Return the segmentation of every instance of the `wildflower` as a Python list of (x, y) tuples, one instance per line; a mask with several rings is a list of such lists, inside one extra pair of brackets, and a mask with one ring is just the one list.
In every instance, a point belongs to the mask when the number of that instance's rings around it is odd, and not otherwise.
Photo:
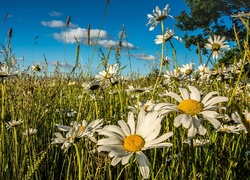
[(75, 111), (72, 109), (70, 110), (66, 110), (66, 113), (67, 117), (74, 117), (75, 115), (76, 113), (77, 115), (77, 111)]
[(33, 135), (37, 133), (37, 129), (29, 128), (26, 130), (24, 131), (26, 132), (21, 133), (25, 136), (28, 137)]
[(210, 42), (205, 45), (206, 50), (207, 49), (212, 50), (212, 56), (214, 59), (218, 59), (219, 55), (223, 55), (222, 49), (229, 50), (229, 45), (227, 45), (227, 42), (224, 42), (225, 38), (226, 37), (221, 37), (216, 35), (215, 34), (213, 38), (210, 36), (208, 40)]
[(205, 74), (209, 74), (210, 72), (210, 68), (208, 66), (204, 65), (199, 65), (198, 67), (198, 71), (201, 76), (203, 76)]
[(250, 133), (250, 114), (246, 109), (243, 114), (244, 114), (245, 118), (245, 120), (243, 117), (242, 121), (242, 124), (245, 126), (247, 133)]
[(234, 18), (243, 18), (250, 19), (250, 12), (247, 13), (243, 11), (239, 12), (237, 13), (239, 14), (232, 14), (231, 17)]
[(218, 130), (217, 128), (217, 132), (225, 132), (230, 133), (239, 134), (239, 131), (244, 130), (245, 130), (245, 127), (241, 124), (234, 125), (230, 125), (224, 124), (223, 126), (222, 124)]
[[(215, 91), (208, 93), (201, 102), (201, 93), (196, 87), (192, 86), (187, 86), (191, 92), (189, 95), (188, 89), (183, 88), (179, 88), (181, 96), (177, 95), (176, 93), (170, 92), (165, 95), (172, 97), (180, 103), (177, 105), (170, 103), (162, 103), (161, 106), (157, 106), (158, 109), (165, 109), (166, 112), (173, 111), (181, 112), (182, 114), (178, 115), (174, 120), (174, 126), (179, 127), (182, 123), (182, 126), (188, 129), (188, 138), (191, 138), (195, 136), (198, 129), (200, 135), (205, 135), (206, 131), (201, 122), (206, 119), (216, 128), (217, 129), (220, 127), (221, 123), (217, 120), (218, 114), (215, 110), (219, 108), (225, 108), (220, 106), (214, 106), (215, 104), (228, 101), (228, 98), (220, 96), (210, 98), (215, 95), (219, 93)], [(205, 119), (201, 119), (200, 116), (204, 117)]]
[(182, 65), (182, 68), (181, 66), (180, 71), (184, 74), (188, 76), (188, 75), (192, 75), (191, 74), (194, 70), (194, 63), (190, 63), (188, 64)]
[[(182, 39), (177, 36), (174, 36), (174, 31), (170, 30), (167, 30), (164, 36), (164, 42), (166, 42), (172, 39), (173, 38), (177, 39), (178, 41), (182, 42)], [(163, 36), (161, 35), (157, 35), (155, 41), (154, 39), (155, 43), (156, 44), (162, 44), (163, 38)]]
[(33, 71), (40, 72), (42, 70), (42, 66), (41, 66), (37, 64), (33, 64), (31, 67)]
[(149, 20), (149, 22), (145, 25), (147, 26), (151, 24), (151, 26), (149, 30), (151, 31), (156, 27), (158, 23), (166, 19), (168, 16), (172, 18), (174, 18), (170, 15), (169, 15), (170, 7), (169, 9), (169, 4), (166, 4), (165, 8), (161, 11), (157, 5), (155, 10), (153, 10), (153, 15), (149, 14), (147, 16)]
[(135, 92), (146, 93), (151, 91), (152, 89), (152, 87), (148, 87), (147, 89), (147, 87), (141, 88), (140, 86), (134, 87), (132, 85), (128, 85), (128, 89), (126, 89), (127, 94), (128, 93)]
[(65, 132), (66, 132), (66, 137), (63, 137), (61, 133), (55, 133), (56, 138), (52, 139), (53, 142), (50, 144), (63, 144), (61, 148), (65, 151), (63, 152), (67, 152), (68, 148), (75, 142), (84, 137), (88, 137), (91, 141), (96, 142), (96, 140), (94, 136), (93, 136), (95, 132), (98, 132), (101, 128), (103, 119), (98, 119), (93, 121), (88, 124), (88, 121), (84, 120), (80, 123), (74, 121), (70, 124), (73, 126), (66, 126), (58, 124), (56, 124), (58, 130)]
[(17, 126), (21, 125), (23, 122), (23, 120), (17, 120), (19, 121), (13, 120), (11, 121), (6, 122), (8, 123), (4, 123), (6, 124), (6, 128), (9, 129), (10, 129)]
[(17, 75), (18, 71), (14, 71), (11, 73), (9, 73), (9, 67), (7, 66), (1, 66), (0, 77), (9, 77), (10, 78)]
[(142, 151), (154, 148), (158, 148), (169, 147), (173, 145), (171, 143), (163, 142), (164, 141), (173, 135), (173, 132), (169, 132), (157, 137), (159, 135), (161, 128), (161, 121), (163, 116), (160, 116), (157, 111), (153, 111), (147, 113), (141, 108), (138, 116), (138, 120), (139, 121), (135, 122), (134, 113), (129, 111), (128, 118), (128, 123), (122, 120), (118, 121), (119, 126), (113, 125), (106, 125), (99, 133), (99, 135), (103, 135), (109, 138), (100, 139), (97, 144), (99, 145), (98, 150), (100, 152), (102, 151), (109, 152), (109, 157), (113, 158), (111, 164), (114, 166), (121, 162), (123, 166), (128, 163), (130, 158), (135, 154), (137, 161), (139, 165), (139, 169), (144, 179), (149, 178), (150, 169), (148, 159)]
[(144, 109), (144, 111), (148, 112), (153, 110), (153, 107), (156, 105), (151, 101), (153, 100), (149, 100), (145, 103), (138, 102), (138, 104), (133, 107), (132, 106), (128, 106), (128, 108), (129, 110), (134, 112), (135, 114), (137, 112), (137, 108), (138, 110), (142, 108)]
[(118, 73), (119, 69), (119, 64), (117, 63), (115, 64), (109, 65), (105, 71), (98, 72), (100, 73), (94, 77), (97, 79), (110, 79), (114, 77), (114, 75), (116, 75)]
[(164, 74), (164, 76), (166, 79), (164, 81), (165, 84), (167, 84), (171, 83), (175, 81), (179, 81), (183, 79), (183, 75), (179, 70), (175, 69), (174, 70), (170, 71), (172, 70), (166, 70), (166, 74)]
[[(199, 140), (201, 139), (193, 139), (193, 145), (197, 147), (198, 146), (202, 146), (206, 144), (210, 143), (210, 140), (203, 139)], [(189, 145), (191, 145), (191, 140), (189, 139), (185, 139), (184, 142), (185, 143)]]
[(57, 132), (58, 133), (54, 133), (54, 135), (57, 137), (52, 139), (54, 141), (50, 144), (63, 144), (61, 148), (62, 149), (64, 150), (64, 153), (68, 151), (69, 147), (73, 144), (76, 137), (75, 134), (76, 134), (75, 129), (71, 128), (71, 130), (70, 128), (66, 135), (66, 137), (63, 137), (62, 134)]

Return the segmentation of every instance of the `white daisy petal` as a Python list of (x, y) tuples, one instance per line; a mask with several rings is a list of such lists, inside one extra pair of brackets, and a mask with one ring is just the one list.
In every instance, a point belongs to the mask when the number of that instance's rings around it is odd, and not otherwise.
[(133, 112), (129, 112), (128, 115), (128, 124), (130, 128), (131, 132), (131, 134), (134, 134), (135, 132), (135, 126), (134, 113)]
[(190, 99), (188, 98), (190, 97), (188, 92), (187, 89), (183, 88), (179, 88), (179, 90), (183, 99), (184, 100)]
[(139, 165), (139, 167), (141, 174), (142, 175), (144, 179), (148, 179), (149, 177), (149, 172), (150, 172), (148, 159), (147, 158), (144, 153), (140, 152), (137, 152), (136, 155), (137, 160)]
[(129, 160), (133, 154), (134, 153), (129, 153), (128, 155), (122, 158), (122, 165), (123, 165), (127, 164)]
[(214, 95), (218, 94), (218, 92), (214, 91), (209, 93), (203, 98), (202, 103), (205, 104), (208, 100), (209, 99)]
[(126, 136), (127, 136), (131, 134), (130, 129), (126, 123), (122, 120), (119, 120), (118, 123), (125, 135)]
[(169, 92), (165, 94), (167, 95), (165, 96), (169, 96), (173, 98), (179, 102), (183, 101), (182, 100), (182, 98), (178, 95), (175, 93)]
[(200, 93), (198, 89), (196, 87), (192, 86), (188, 86), (188, 88), (189, 88), (191, 92), (190, 95), (190, 99), (193, 99), (199, 102), (200, 102)]
[(120, 157), (115, 156), (115, 158), (114, 156), (111, 162), (111, 165), (114, 166), (115, 166), (120, 162), (122, 158)]
[[(104, 127), (103, 130), (105, 130), (113, 132), (118, 134), (122, 136), (123, 137), (125, 137), (125, 134), (120, 127), (113, 125), (108, 125)], [(102, 129), (99, 133), (100, 135), (102, 133)]]
[(188, 129), (188, 135), (187, 135), (189, 139), (191, 139), (197, 134), (197, 130), (198, 129), (194, 128), (194, 126), (190, 126), (192, 127)]

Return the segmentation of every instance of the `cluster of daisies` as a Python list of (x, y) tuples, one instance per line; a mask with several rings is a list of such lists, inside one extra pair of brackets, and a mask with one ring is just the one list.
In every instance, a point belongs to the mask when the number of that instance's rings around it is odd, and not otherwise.
[[(177, 116), (174, 118), (173, 123), (176, 128), (181, 126), (187, 130), (187, 139), (183, 142), (189, 144), (193, 139), (196, 146), (201, 146), (209, 142), (209, 140), (194, 140), (196, 134), (205, 135), (207, 131), (205, 124), (210, 124), (218, 131), (222, 131), (232, 133), (237, 133), (243, 130), (247, 133), (250, 133), (250, 114), (246, 109), (243, 118), (237, 113), (233, 113), (231, 117), (218, 113), (219, 108), (223, 111), (227, 108), (222, 105), (229, 100), (227, 97), (220, 96), (217, 91), (213, 91), (206, 94), (200, 91), (194, 86), (187, 86), (187, 88), (179, 88), (179, 94), (172, 92), (168, 92), (163, 96), (172, 98), (171, 102), (165, 102), (155, 103), (150, 100), (145, 103), (140, 103), (133, 107), (128, 107), (129, 111), (127, 117), (127, 121), (119, 120), (116, 125), (110, 124), (104, 126), (103, 119), (99, 119), (91, 121), (83, 120), (80, 122), (73, 121), (69, 126), (56, 124), (57, 129), (62, 132), (56, 132), (51, 144), (62, 144), (61, 148), (66, 153), (71, 146), (83, 138), (87, 138), (96, 143), (98, 152), (108, 152), (108, 156), (112, 159), (110, 163), (114, 166), (121, 162), (123, 166), (128, 163), (131, 157), (135, 155), (141, 175), (145, 179), (149, 178), (150, 174), (150, 164), (146, 156), (143, 151), (156, 148), (169, 148), (173, 144), (169, 142), (169, 138), (173, 136), (173, 132), (166, 132), (162, 133), (162, 121), (168, 113), (177, 112)], [(91, 82), (82, 84), (86, 94), (89, 91), (105, 87), (107, 84), (114, 85), (125, 78), (119, 78), (118, 74), (119, 68), (119, 64), (108, 65), (105, 71), (100, 72)], [(165, 84), (170, 84), (175, 81), (183, 80), (188, 78), (192, 81), (191, 74), (195, 72), (193, 62), (171, 71), (167, 70), (165, 76)], [(224, 37), (215, 36), (209, 38), (205, 47), (213, 52), (211, 56), (216, 59), (223, 54), (222, 49), (229, 49)], [(216, 72), (210, 70), (208, 66), (202, 65), (198, 66), (198, 71), (200, 79), (210, 79), (210, 77), (218, 72), (227, 76), (229, 72), (238, 73), (242, 62), (240, 62), (235, 66), (230, 67), (227, 69), (220, 69)], [(165, 8), (161, 11), (158, 6), (153, 11), (153, 15), (148, 14), (149, 21), (146, 25), (151, 25), (150, 30), (153, 30), (157, 25), (168, 17), (174, 18), (169, 13), (170, 9), (168, 3)], [(182, 41), (178, 36), (174, 36), (174, 30), (167, 30), (165, 34), (156, 36), (155, 43), (160, 44), (167, 42), (172, 38)], [(129, 86), (126, 92), (146, 93), (152, 91), (151, 87), (145, 88)], [(12, 121), (5, 124), (8, 130), (23, 123), (23, 121)], [(219, 120), (222, 118), (232, 120), (238, 125), (232, 126), (224, 124)], [(7, 67), (1, 67), (0, 75), (5, 76), (9, 75)], [(31, 128), (24, 132), (24, 135), (36, 134), (37, 130)], [(72, 109), (66, 112), (68, 117), (74, 116), (77, 112)], [(42, 68), (38, 65), (33, 65), (32, 68), (38, 72)], [(76, 84), (73, 82), (69, 82), (70, 86)]]

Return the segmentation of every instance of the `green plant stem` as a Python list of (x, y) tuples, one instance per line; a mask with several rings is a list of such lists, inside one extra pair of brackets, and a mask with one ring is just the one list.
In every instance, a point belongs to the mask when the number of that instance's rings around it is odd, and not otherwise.
[(190, 148), (191, 152), (191, 158), (192, 164), (193, 176), (193, 180), (196, 180), (196, 174), (197, 174), (195, 162), (195, 148), (193, 143), (193, 139), (191, 139), (191, 150)]
[(227, 105), (228, 108), (230, 106), (232, 101), (234, 97), (234, 93), (235, 94), (239, 83), (241, 79), (244, 68), (244, 65), (246, 61), (247, 56), (247, 52), (245, 50), (244, 56), (242, 62), (240, 73), (239, 72), (238, 78), (236, 82), (233, 90), (232, 95), (231, 95)]
[(175, 69), (178, 70), (178, 64), (177, 60), (176, 51), (172, 42), (170, 38), (169, 42), (171, 46), (173, 53), (174, 60), (175, 64)]
[[(152, 99), (154, 98), (154, 94), (157, 86), (161, 77), (163, 65), (164, 59), (164, 45), (165, 41), (164, 36), (164, 23), (165, 22), (161, 21), (162, 35), (162, 43), (161, 56), (161, 60), (160, 65), (159, 72), (156, 82), (154, 86), (152, 95)], [(168, 66), (165, 67), (168, 69)]]
[(79, 150), (77, 144), (74, 143), (74, 145), (76, 153), (77, 158), (78, 170), (78, 179), (81, 180), (82, 180), (82, 165), (81, 156), (80, 158)]
[(2, 91), (2, 96), (1, 101), (2, 99), (1, 104), (1, 108), (2, 106), (1, 113), (1, 119), (4, 120), (5, 113), (4, 115), (5, 111), (5, 84), (3, 80), (2, 81), (1, 87)]

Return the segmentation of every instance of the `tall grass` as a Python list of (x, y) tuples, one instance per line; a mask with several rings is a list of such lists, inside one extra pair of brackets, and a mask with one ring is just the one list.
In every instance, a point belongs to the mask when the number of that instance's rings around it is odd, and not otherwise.
[[(98, 152), (97, 145), (88, 139), (81, 139), (69, 148), (68, 152), (64, 153), (60, 145), (51, 145), (51, 140), (57, 130), (55, 124), (69, 125), (73, 121), (103, 119), (104, 124), (116, 124), (119, 119), (127, 120), (128, 106), (135, 106), (139, 101), (144, 102), (153, 99), (155, 103), (173, 101), (169, 98), (159, 95), (168, 91), (179, 93), (178, 87), (195, 86), (204, 93), (218, 91), (220, 95), (230, 98), (226, 110), (221, 110), (221, 114), (230, 114), (237, 111), (240, 115), (244, 110), (249, 110), (250, 105), (249, 84), (249, 72), (244, 70), (244, 64), (242, 64), (239, 74), (231, 74), (230, 79), (221, 79), (222, 73), (211, 75), (209, 83), (200, 79), (191, 80), (194, 76), (181, 81), (174, 81), (165, 85), (161, 69), (160, 74), (154, 73), (144, 76), (130, 76), (125, 79), (119, 78), (116, 83), (108, 84), (104, 80), (98, 89), (85, 89), (82, 85), (89, 82), (93, 79), (88, 72), (86, 76), (70, 73), (60, 73), (57, 66), (54, 74), (45, 76), (41, 72), (37, 74), (29, 73), (24, 76), (19, 75), (13, 78), (1, 77), (1, 119), (0, 124), (1, 128), (0, 137), (0, 179), (34, 179), (38, 180), (51, 179), (63, 180), (82, 179), (90, 180), (123, 179), (142, 179), (133, 158), (126, 166), (119, 164), (115, 167), (111, 165), (111, 161), (107, 154)], [(187, 136), (187, 130), (181, 127), (177, 128), (172, 123), (178, 113), (168, 113), (162, 122), (162, 132), (174, 131), (174, 135), (170, 140), (174, 147), (166, 149), (149, 150), (145, 152), (149, 159), (151, 170), (150, 179), (206, 179), (211, 180), (218, 179), (222, 180), (237, 179), (250, 179), (250, 169), (249, 156), (245, 154), (250, 148), (249, 134), (242, 130), (238, 134), (223, 132), (218, 132), (209, 124), (204, 124), (208, 131), (204, 136), (196, 135), (195, 139), (206, 139), (211, 141), (203, 146), (195, 146), (195, 142), (191, 142), (191, 147), (184, 142)], [(250, 52), (247, 38), (245, 46), (241, 47), (243, 62), (250, 62)], [(7, 129), (6, 123), (13, 120), (22, 120), (23, 124)], [(3, 61), (9, 62), (9, 56), (12, 51), (8, 42)], [(22, 133), (29, 128), (34, 128), (38, 130), (36, 134), (26, 136)], [(79, 64), (78, 60), (80, 45), (77, 39), (75, 66)], [(106, 69), (112, 46), (102, 63)], [(127, 93), (129, 86), (139, 88), (133, 92)], [(116, 57), (118, 62), (121, 48), (118, 46)], [(151, 87), (151, 91), (143, 93), (143, 88)], [(233, 122), (221, 119), (229, 125)]]

